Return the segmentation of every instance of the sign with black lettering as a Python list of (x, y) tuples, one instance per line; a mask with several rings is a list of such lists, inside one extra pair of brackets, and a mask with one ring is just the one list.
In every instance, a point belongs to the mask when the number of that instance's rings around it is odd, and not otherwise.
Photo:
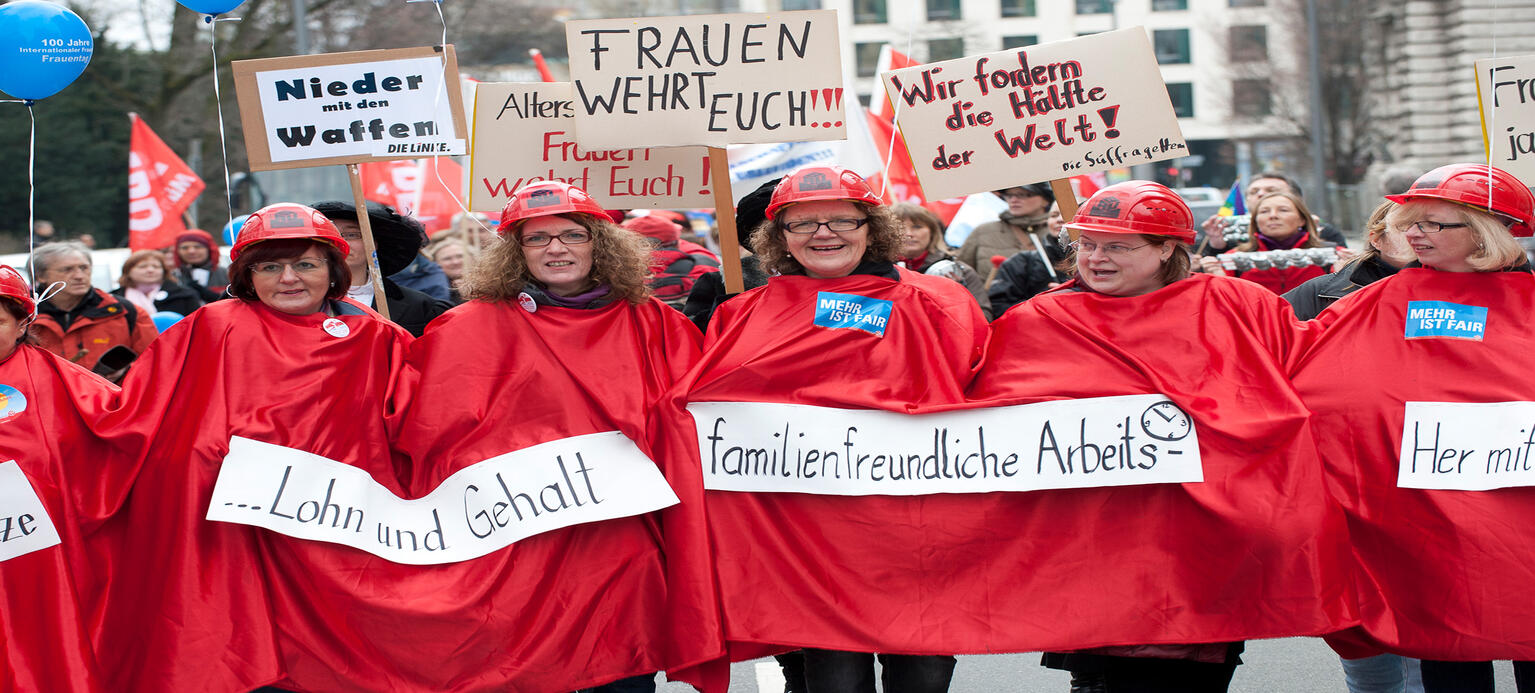
[(1490, 58), (1475, 61), (1483, 133), (1490, 163), (1524, 180), (1535, 180), (1535, 55)]
[(555, 440), (492, 458), (455, 472), (424, 498), (401, 500), (361, 469), (306, 452), (234, 436), (215, 485), (206, 519), (263, 527), (296, 538), (345, 544), (397, 563), (419, 565), (451, 563), (479, 557), (533, 535), (565, 527), (651, 512), (680, 502), (656, 466), (629, 439), (615, 431)]
[(1195, 422), (1179, 407), (1163, 395), (1129, 395), (916, 415), (870, 410), (854, 410), (779, 403), (708, 402), (687, 405), (695, 421), (706, 489), (725, 491), (782, 492), (834, 495), (914, 495), (1100, 487), (1204, 481)]
[(576, 93), (577, 140), (588, 149), (693, 145), (721, 147), (732, 144), (834, 140), (845, 138), (844, 96), (836, 12), (828, 10), (569, 21), (566, 25), (570, 69)]
[(41, 500), (16, 461), (0, 462), (0, 562), (57, 545), (62, 541)]
[(253, 171), (465, 154), (467, 142), (463, 102), (454, 49), (450, 46), (381, 50), (236, 61), (232, 65), (250, 167)]
[(1185, 156), (1189, 153), (1145, 29), (1136, 27), (1056, 42), (911, 67), (880, 74), (927, 199), (939, 199)]
[(1398, 487), (1407, 488), (1481, 491), (1535, 485), (1535, 402), (1464, 403), (1444, 402), (1406, 402), (1402, 435)]
[(713, 207), (708, 150), (703, 147), (588, 149), (576, 143), (574, 89), (570, 83), (480, 83), (475, 88), (470, 206), (471, 211), (499, 212), (516, 189), (528, 183), (559, 179), (587, 192), (607, 209), (679, 209)]

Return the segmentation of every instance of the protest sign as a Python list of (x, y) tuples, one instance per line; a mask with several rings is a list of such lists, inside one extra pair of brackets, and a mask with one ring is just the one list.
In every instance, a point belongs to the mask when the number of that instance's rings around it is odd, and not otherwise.
[(826, 10), (754, 14), (736, 14), (570, 21), (565, 25), (575, 101), (578, 142), (589, 150), (648, 146), (707, 145), (717, 147), (732, 144), (843, 139), (845, 130), (842, 75), (836, 12)]
[(607, 209), (661, 208), (681, 209), (713, 206), (708, 152), (704, 147), (592, 149), (577, 145), (575, 131), (575, 93), (571, 83), (479, 83), (475, 91), (469, 208), (473, 211), (499, 212), (515, 190), (528, 183), (556, 179), (581, 188)]
[(1491, 165), (1505, 170), (1526, 181), (1535, 180), (1535, 56), (1481, 59), (1475, 62), (1477, 85), (1484, 141)]
[(60, 544), (60, 537), (43, 503), (16, 461), (12, 460), (0, 464), (0, 562)]
[(1052, 43), (917, 66), (882, 74), (887, 94), (897, 105), (897, 123), (906, 141), (927, 199), (940, 199), (1184, 156), (1188, 151), (1144, 28), (1136, 27)]
[(351, 52), (238, 61), (232, 63), (250, 167), (257, 171), (466, 153), (466, 127), (455, 54), (452, 46)]
[(1134, 395), (1071, 400), (920, 415), (775, 403), (707, 402), (688, 404), (696, 427), (706, 488), (714, 490), (805, 493), (831, 495), (913, 495), (1079, 488), (1204, 481), (1195, 421), (1163, 395)]
[(418, 565), (451, 563), (482, 556), (532, 535), (573, 525), (641, 514), (677, 504), (678, 499), (655, 464), (621, 433), (610, 431), (551, 441), (494, 457), (455, 472), (428, 495), (414, 500), (400, 499), (359, 468), (299, 450), (234, 436), (217, 478), (207, 519), (258, 526), (293, 537), (348, 545), (398, 563)]
[(1404, 488), (1469, 490), (1476, 491), (1535, 485), (1535, 402), (1492, 402), (1488, 403), (1416, 402), (1406, 402), (1399, 460), (1398, 486)]

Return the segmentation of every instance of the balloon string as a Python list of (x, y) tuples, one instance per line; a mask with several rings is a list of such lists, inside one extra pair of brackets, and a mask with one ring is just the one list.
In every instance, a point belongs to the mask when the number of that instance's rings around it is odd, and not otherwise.
[[(884, 199), (889, 186), (890, 178), (890, 166), (895, 157), (894, 147), (899, 131), (897, 124), (903, 99), (898, 98), (891, 101), (894, 107), (892, 114), (891, 135), (887, 146), (881, 185), (880, 198)], [(905, 55), (910, 57), (914, 40), (915, 28), (914, 22), (908, 32)], [(878, 98), (886, 92), (882, 89), (871, 97), (871, 99)], [(883, 86), (883, 79), (876, 74), (877, 81)], [(894, 55), (891, 62), (894, 63)], [(914, 16), (916, 11), (914, 6)]]
[(226, 207), (228, 214), (228, 223), (232, 223), (234, 217), (233, 212), (231, 180), (228, 159), (225, 127), (222, 110), (222, 105), (218, 73), (219, 67), (216, 44), (216, 22), (223, 21), (239, 21), (239, 18), (229, 18), (219, 19), (212, 15), (208, 15), (204, 18), (210, 30), (210, 47), (213, 59), (213, 83), (216, 101), (225, 187)]
[[(432, 165), (434, 177), (463, 213), (487, 232), (495, 235), (495, 231), (482, 221), (475, 213), (468, 209), (466, 204), (459, 195), (454, 193), (452, 188), (448, 186), (441, 176), (441, 169), (438, 163), (440, 155), (432, 155)], [(441, 0), (407, 0), (407, 2), (415, 2), (428, 1), (433, 3), (442, 25), (442, 40), (441, 44), (444, 48), (443, 72), (439, 80), (439, 86), (434, 103), (434, 114), (439, 108), (441, 99), (447, 87), (446, 82), (446, 52), (448, 28), (441, 7)], [(418, 189), (417, 200), (418, 206), (424, 194), (425, 184), (423, 180)]]
[[(32, 263), (31, 259), (35, 250), (35, 115), (32, 102), (26, 101), (30, 121), (28, 168), (28, 234), (29, 240), (28, 263), (28, 274), (34, 282)], [(37, 314), (37, 308), (45, 299), (41, 297), (35, 299), (32, 315), (33, 319)], [(62, 282), (58, 282), (59, 288), (62, 289)]]

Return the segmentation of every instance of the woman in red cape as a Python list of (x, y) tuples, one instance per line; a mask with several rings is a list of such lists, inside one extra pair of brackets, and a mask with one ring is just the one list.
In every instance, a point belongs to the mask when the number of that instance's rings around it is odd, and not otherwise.
[[(1373, 648), (1421, 658), (1425, 691), (1492, 691), (1491, 659), (1535, 660), (1535, 603), (1529, 599), (1529, 586), (1535, 583), (1535, 534), (1524, 521), (1535, 504), (1535, 490), (1524, 486), (1462, 491), (1444, 482), (1402, 487), (1415, 464), (1426, 466), (1453, 443), (1455, 422), (1422, 435), (1410, 461), (1402, 458), (1410, 408), (1427, 403), (1446, 412), (1480, 404), (1468, 418), (1492, 417), (1500, 407), (1486, 404), (1535, 402), (1527, 363), (1535, 343), (1535, 277), (1515, 236), (1530, 237), (1535, 220), (1535, 199), (1522, 181), (1499, 169), (1479, 164), (1455, 164), (1424, 173), (1406, 193), (1388, 198), (1400, 205), (1387, 216), (1387, 224), (1403, 230), (1420, 263), (1346, 297), (1318, 317), (1327, 332), (1306, 356), (1295, 383), (1315, 415), (1315, 429), (1333, 492), (1346, 511), (1359, 573), (1362, 631), (1331, 641), (1345, 655), (1364, 656)], [(1499, 443), (1477, 435), (1475, 456), (1464, 444), (1450, 459), (1473, 470), (1486, 470)], [(1527, 661), (1514, 665), (1523, 691), (1535, 677)], [(1530, 422), (1521, 420), (1506, 435), (1522, 444)], [(1492, 465), (1500, 471), (1529, 465), (1528, 459)]]
[[(344, 624), (346, 600), (329, 596), (357, 581), (357, 569), (378, 560), (352, 549), (296, 540), (249, 526), (205, 520), (213, 484), (235, 434), (365, 467), (378, 483), (403, 494), (391, 465), (383, 408), (410, 336), (365, 308), (341, 299), (350, 283), (345, 266), (346, 245), (330, 222), (313, 209), (278, 203), (250, 216), (232, 252), (231, 293), (240, 300), (219, 301), (198, 310), (161, 336), (141, 358), (125, 383), (121, 406), (92, 424), (122, 451), (108, 464), (143, 465), (125, 504), (90, 540), (94, 555), (100, 556), (104, 586), (96, 606), (95, 644), (110, 691), (245, 691), (282, 680), (290, 659), (308, 658), (346, 638), (347, 632), (285, 630), (278, 623), (303, 623), (286, 614), (330, 608), (331, 623)], [(334, 567), (312, 557), (317, 551), (338, 557)], [(354, 665), (365, 670), (379, 663), (358, 661)]]
[[(721, 304), (710, 325), (703, 360), (678, 389), (675, 415), (685, 429), (678, 444), (697, 448), (692, 419), (679, 409), (688, 402), (772, 402), (904, 412), (918, 405), (959, 403), (985, 338), (986, 322), (973, 298), (956, 282), (896, 268), (892, 263), (901, 242), (893, 220), (860, 176), (837, 167), (811, 166), (787, 175), (774, 191), (766, 222), (755, 231), (751, 245), (775, 276), (766, 285)], [(952, 635), (937, 611), (955, 595), (940, 589), (982, 558), (954, 545), (940, 529), (947, 518), (964, 517), (971, 501), (967, 496), (884, 497), (709, 491), (706, 495), (730, 657), (739, 660), (806, 646), (805, 675), (812, 691), (829, 680), (850, 690), (873, 690), (871, 652), (925, 657), (884, 657), (886, 691), (945, 691), (953, 668), (952, 652), (972, 649)], [(852, 295), (852, 299), (891, 306), (881, 331), (816, 326), (818, 295), (825, 291)], [(945, 560), (949, 551), (965, 555), (963, 560)]]
[(623, 680), (624, 691), (654, 690), (653, 673), (664, 669), (698, 683), (697, 675), (679, 671), (724, 656), (702, 507), (702, 486), (697, 462), (686, 456), (662, 456), (653, 452), (651, 418), (656, 403), (697, 360), (701, 335), (681, 313), (651, 296), (644, 283), (650, 255), (643, 238), (614, 225), (583, 190), (550, 181), (520, 188), (506, 206), (498, 232), (502, 237), (480, 259), (464, 284), (469, 301), (444, 315), (412, 346), (394, 425), (397, 445), (411, 459), (409, 484), (424, 492), (467, 465), (542, 443), (606, 431), (621, 431), (657, 464), (682, 502), (658, 512), (573, 525), (525, 538), (464, 568), (461, 585), (497, 584), (495, 612), (483, 614), (486, 629), (503, 629), (495, 650), (475, 653), (489, 667), (500, 668), (516, 691), (562, 691)]
[(107, 690), (90, 643), (88, 614), (79, 597), (93, 586), (83, 538), (114, 508), (132, 477), (113, 469), (88, 465), (108, 451), (90, 433), (87, 422), (115, 398), (117, 387), (54, 354), (24, 342), (27, 328), (36, 311), (28, 284), (15, 269), (0, 264), (0, 496), (6, 499), (0, 506), (0, 692), (53, 691), (83, 693)]
[(1340, 515), (1325, 495), (1307, 411), (1288, 380), (1290, 362), (1308, 333), (1281, 298), (1254, 283), (1191, 273), (1185, 245), (1194, 239), (1192, 214), (1175, 192), (1155, 183), (1132, 181), (1103, 188), (1066, 225), (1076, 235), (1074, 280), (1013, 309), (994, 323), (986, 361), (971, 390), (972, 399), (992, 405), (1141, 394), (1163, 394), (1192, 419), (1198, 435), (1204, 482), (1055, 490), (1010, 496), (997, 510), (1016, 539), (998, 545), (995, 562), (1012, 568), (1014, 591), (1002, 609), (1014, 619), (1000, 626), (1048, 648), (1124, 646), (1047, 657), (1047, 662), (1116, 690), (1225, 691), (1244, 639), (1328, 633), (1354, 625)]

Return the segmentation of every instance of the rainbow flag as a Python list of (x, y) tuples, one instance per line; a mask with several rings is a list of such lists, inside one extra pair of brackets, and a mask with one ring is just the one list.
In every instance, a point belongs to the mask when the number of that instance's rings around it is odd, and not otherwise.
[(1233, 183), (1226, 199), (1222, 206), (1217, 213), (1218, 216), (1246, 215), (1246, 211), (1240, 178)]

